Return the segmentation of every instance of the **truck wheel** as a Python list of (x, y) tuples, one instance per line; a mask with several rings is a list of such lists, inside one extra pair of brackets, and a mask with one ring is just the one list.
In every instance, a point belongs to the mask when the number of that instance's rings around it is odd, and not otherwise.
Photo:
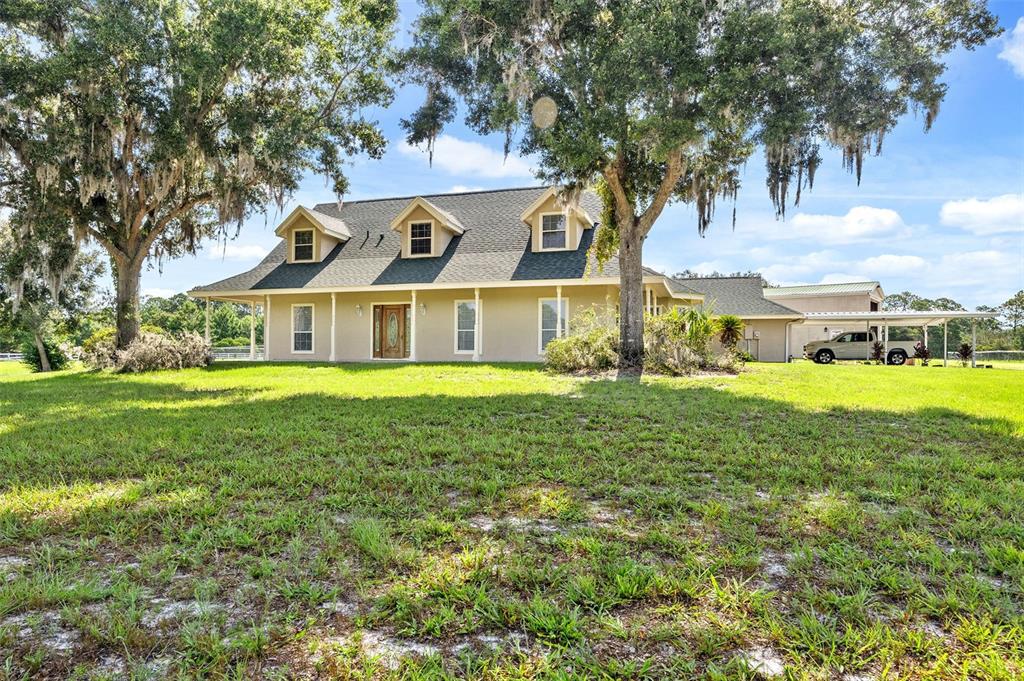
[(904, 365), (907, 360), (907, 356), (905, 352), (901, 350), (895, 350), (889, 353), (888, 360), (888, 364), (893, 365)]
[(835, 358), (834, 354), (832, 351), (825, 349), (817, 352), (814, 358), (814, 362), (821, 364), (828, 364), (832, 362)]

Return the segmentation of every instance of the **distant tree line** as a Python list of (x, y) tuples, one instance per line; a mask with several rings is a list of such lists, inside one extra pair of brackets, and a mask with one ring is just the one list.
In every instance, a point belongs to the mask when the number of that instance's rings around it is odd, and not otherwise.
[[(977, 350), (1024, 350), (1024, 290), (1020, 290), (999, 306), (978, 305), (976, 309), (983, 312), (992, 312), (998, 315), (995, 319), (979, 319), (975, 321), (977, 337)], [(894, 312), (935, 310), (950, 311), (962, 311), (966, 308), (951, 298), (943, 297), (932, 299), (920, 296), (909, 291), (886, 295), (881, 309)], [(961, 344), (971, 342), (971, 320), (953, 320), (948, 323), (948, 347), (955, 348)], [(898, 340), (916, 339), (919, 335), (913, 328), (890, 328), (890, 338)], [(934, 345), (934, 338), (930, 338), (930, 345)]]

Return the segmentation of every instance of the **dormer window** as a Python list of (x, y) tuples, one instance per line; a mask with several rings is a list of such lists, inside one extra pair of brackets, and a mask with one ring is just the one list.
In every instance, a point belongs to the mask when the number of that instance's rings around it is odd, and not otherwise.
[(432, 252), (432, 222), (415, 222), (410, 224), (410, 255), (430, 255)]
[(293, 261), (312, 261), (314, 258), (314, 234), (312, 229), (303, 229), (293, 231)]
[(544, 214), (542, 217), (542, 250), (557, 249), (562, 249), (566, 248), (566, 219), (564, 214)]

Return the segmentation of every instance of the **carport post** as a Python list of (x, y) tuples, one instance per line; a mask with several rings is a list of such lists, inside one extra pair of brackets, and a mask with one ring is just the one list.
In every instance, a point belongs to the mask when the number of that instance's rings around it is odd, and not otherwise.
[(210, 322), (210, 299), (208, 296), (205, 300), (205, 331), (204, 336), (206, 344), (209, 344), (211, 339)]
[(947, 359), (948, 353), (947, 349), (948, 335), (948, 320), (944, 320), (943, 325), (943, 367), (947, 367)]
[(926, 324), (923, 328), (923, 340), (924, 348), (927, 349), (928, 347), (928, 327)]
[(976, 319), (972, 318), (972, 343), (971, 364), (972, 368), (976, 368), (976, 347), (977, 343), (976, 336)]
[(884, 341), (883, 360), (883, 364), (887, 364), (888, 360), (888, 324), (887, 320), (883, 320), (884, 330)]

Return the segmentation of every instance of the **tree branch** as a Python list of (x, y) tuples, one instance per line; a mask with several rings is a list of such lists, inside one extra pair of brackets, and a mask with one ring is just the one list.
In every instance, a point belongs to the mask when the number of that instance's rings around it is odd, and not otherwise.
[(663, 210), (667, 202), (674, 192), (676, 185), (684, 170), (682, 148), (675, 148), (668, 156), (665, 174), (650, 204), (639, 217), (638, 224), (642, 236), (646, 236)]

